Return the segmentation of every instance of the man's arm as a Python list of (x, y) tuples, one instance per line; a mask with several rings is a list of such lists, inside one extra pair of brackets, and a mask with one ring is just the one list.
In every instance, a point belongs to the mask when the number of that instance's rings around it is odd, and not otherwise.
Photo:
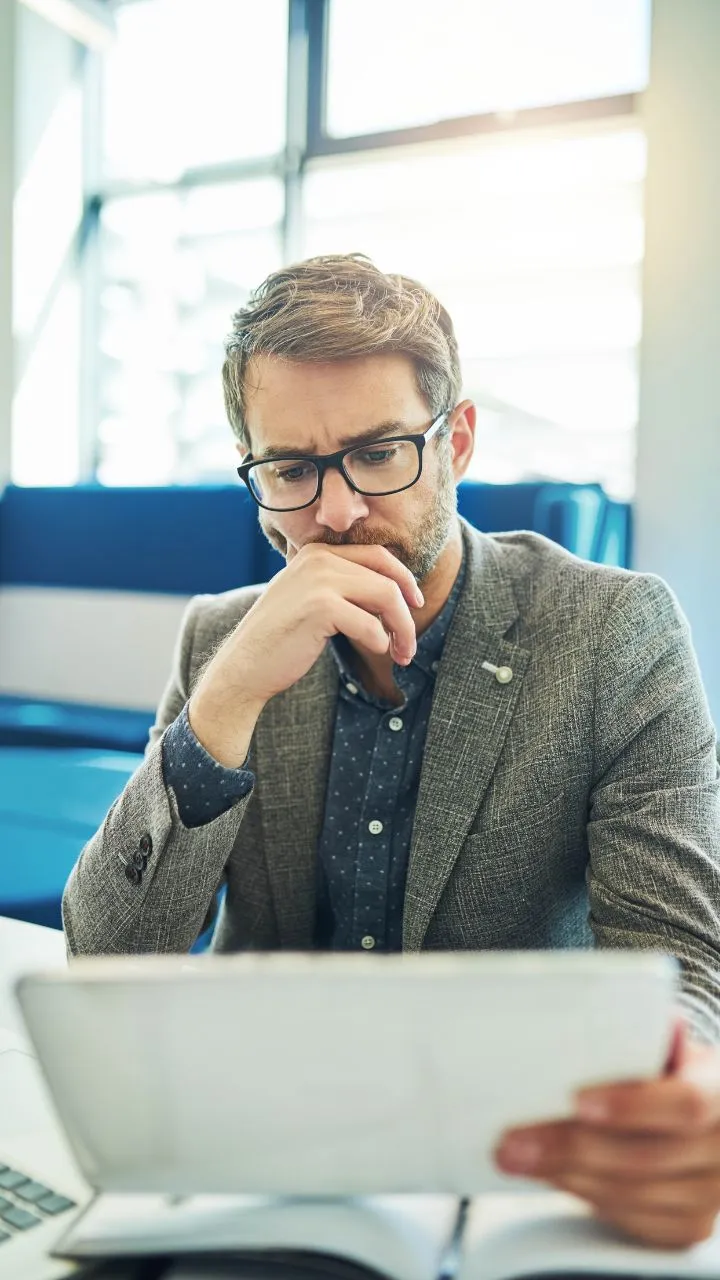
[(656, 948), (678, 956), (682, 967), (682, 1000), (691, 1035), (679, 1028), (666, 1074), (656, 1080), (620, 1082), (585, 1090), (577, 1097), (574, 1117), (506, 1132), (496, 1154), (499, 1166), (506, 1172), (534, 1177), (585, 1199), (599, 1217), (642, 1243), (664, 1248), (685, 1247), (705, 1239), (712, 1231), (720, 1204), (720, 1050), (690, 1041), (720, 1039), (720, 800), (715, 737), (686, 623), (670, 590), (657, 578), (637, 576), (624, 581), (609, 612), (598, 657), (595, 709), (595, 770), (589, 820), (591, 923), (599, 946)]
[(590, 857), (590, 922), (599, 946), (656, 949), (674, 954), (682, 962), (683, 1008), (697, 1038), (713, 1041), (720, 1039), (720, 794), (715, 735), (687, 624), (670, 589), (652, 575), (626, 579), (609, 610), (598, 656), (595, 707), (595, 765), (588, 826)]
[(250, 797), (250, 791), (208, 823), (189, 829), (182, 822), (174, 789), (168, 785), (163, 768), (163, 745), (169, 729), (183, 710), (190, 694), (189, 677), (198, 620), (208, 597), (194, 597), (185, 612), (175, 651), (172, 673), (160, 703), (144, 759), (109, 812), (100, 830), (86, 845), (70, 877), (63, 899), (63, 920), (70, 953), (188, 952), (212, 913), (214, 899)]
[[(377, 653), (392, 651), (398, 661), (410, 663), (417, 644), (411, 607), (421, 608), (424, 601), (413, 575), (385, 547), (306, 547), (265, 587), (209, 659), (191, 692), (189, 674), (202, 598), (189, 604), (176, 652), (175, 670), (162, 701), (145, 760), (127, 785), (96, 836), (88, 843), (72, 875), (64, 897), (64, 922), (71, 952), (187, 951), (203, 929), (252, 793), (235, 797), (237, 802), (207, 823), (184, 827), (175, 796), (163, 772), (163, 736), (187, 703), (188, 723), (198, 744), (219, 768), (236, 774), (244, 765), (257, 720), (268, 700), (302, 680), (319, 658), (329, 638), (341, 632)], [(254, 884), (254, 891), (271, 903), (270, 883)], [(268, 877), (262, 858), (257, 857), (255, 877)], [(208, 641), (218, 640), (210, 627)]]

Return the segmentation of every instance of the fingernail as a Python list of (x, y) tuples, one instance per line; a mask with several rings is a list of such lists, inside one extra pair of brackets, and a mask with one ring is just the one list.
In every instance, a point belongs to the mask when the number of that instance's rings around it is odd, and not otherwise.
[(424, 597), (422, 593), (419, 588), (416, 591), (416, 600), (418, 607), (422, 607), (424, 604)]
[(496, 1154), (498, 1161), (506, 1170), (513, 1172), (529, 1172), (538, 1165), (541, 1155), (541, 1146), (536, 1140), (529, 1138), (512, 1138), (504, 1139)]

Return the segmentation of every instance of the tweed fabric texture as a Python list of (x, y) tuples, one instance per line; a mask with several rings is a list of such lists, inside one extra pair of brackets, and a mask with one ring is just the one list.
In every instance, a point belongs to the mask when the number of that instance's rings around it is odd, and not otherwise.
[[(659, 578), (581, 561), (544, 538), (528, 533), (484, 536), (462, 522), (468, 568), (438, 673), (419, 788), (406, 886), (403, 923), (403, 949), (569, 948), (591, 946), (665, 950), (681, 960), (684, 1006), (699, 1036), (720, 1040), (720, 789), (714, 732), (686, 622), (670, 589)], [(266, 705), (256, 727), (247, 764), (256, 781), (251, 792), (210, 824), (187, 830), (180, 819), (174, 794), (163, 784), (161, 738), (180, 713), (208, 658), (254, 603), (263, 587), (250, 587), (190, 601), (178, 639), (171, 676), (161, 701), (144, 760), (79, 858), (64, 895), (64, 922), (71, 953), (187, 951), (203, 928), (221, 882), (228, 888), (213, 942), (217, 950), (311, 948), (316, 906), (316, 868), (337, 692), (337, 668), (327, 648), (305, 678)], [(142, 835), (150, 834), (154, 850), (139, 885), (125, 877)], [(485, 664), (513, 669), (509, 683), (498, 682)]]

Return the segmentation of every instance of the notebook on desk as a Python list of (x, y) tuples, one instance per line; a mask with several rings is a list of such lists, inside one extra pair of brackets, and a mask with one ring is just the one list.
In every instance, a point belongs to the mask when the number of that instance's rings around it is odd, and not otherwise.
[[(575, 1087), (604, 1080), (658, 1074), (666, 1060), (673, 1018), (675, 967), (661, 957), (628, 953), (565, 953), (362, 957), (311, 955), (107, 959), (76, 962), (67, 972), (27, 977), (18, 984), (21, 1006), (75, 1158), (94, 1194), (54, 1247), (59, 1256), (79, 1258), (185, 1255), (191, 1268), (224, 1267), (230, 1255), (296, 1273), (297, 1266), (362, 1268), (395, 1280), (435, 1280), (456, 1264), (460, 1280), (532, 1274), (530, 1231), (547, 1232), (547, 1211), (539, 1224), (530, 1212), (522, 1256), (507, 1257), (508, 1234), (517, 1236), (521, 1223), (497, 1230), (481, 1209), (485, 1193), (519, 1185), (495, 1172), (490, 1152), (504, 1126), (567, 1113)], [(557, 1215), (562, 1247), (596, 1245), (591, 1222), (567, 1231), (567, 1202)], [(676, 1255), (659, 1254), (649, 1274), (707, 1276), (719, 1271), (674, 1270)], [(475, 1198), (465, 1223), (464, 1198)]]

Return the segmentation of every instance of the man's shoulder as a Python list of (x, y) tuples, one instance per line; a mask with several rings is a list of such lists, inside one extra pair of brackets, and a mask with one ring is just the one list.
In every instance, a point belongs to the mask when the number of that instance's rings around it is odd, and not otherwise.
[(609, 609), (622, 600), (625, 606), (637, 615), (648, 611), (657, 618), (657, 611), (675, 613), (677, 604), (670, 589), (659, 576), (583, 559), (542, 535), (526, 531), (485, 535), (498, 569), (513, 591), (520, 617), (545, 627), (549, 621), (560, 629), (582, 625), (605, 618)]
[(528, 531), (515, 531), (484, 535), (493, 547), (503, 572), (516, 584), (553, 580), (566, 583), (569, 588), (588, 582), (601, 589), (615, 590), (629, 580), (639, 576), (631, 570), (584, 559), (543, 535)]

